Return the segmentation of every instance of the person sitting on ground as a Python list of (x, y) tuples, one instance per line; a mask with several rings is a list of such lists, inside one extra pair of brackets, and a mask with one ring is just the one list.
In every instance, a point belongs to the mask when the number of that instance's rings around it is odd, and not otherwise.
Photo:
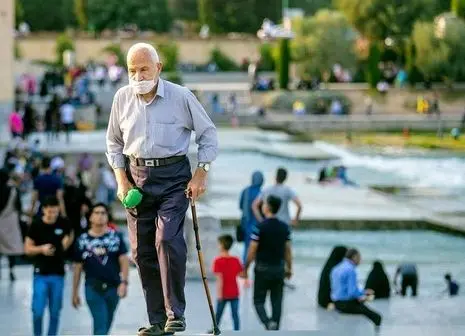
[(229, 235), (223, 235), (218, 238), (220, 254), (213, 262), (213, 271), (216, 275), (217, 279), (217, 298), (216, 321), (219, 326), (221, 319), (225, 307), (228, 302), (231, 306), (231, 310), (234, 328), (235, 332), (240, 329), (239, 312), (239, 287), (237, 281), (237, 277), (243, 270), (242, 264), (238, 258), (229, 254), (229, 251), (233, 244), (233, 237)]
[(371, 271), (368, 276), (366, 283), (365, 288), (373, 290), (375, 293), (375, 299), (389, 298), (391, 292), (390, 283), (387, 275), (383, 267), (382, 262), (377, 260), (373, 263), (373, 267)]
[(378, 331), (382, 320), (381, 315), (367, 307), (364, 303), (368, 299), (367, 295), (374, 295), (373, 291), (369, 289), (365, 290), (361, 290), (357, 285), (357, 278), (356, 267), (361, 263), (361, 256), (358, 250), (351, 248), (347, 252), (344, 260), (332, 269), (330, 277), (331, 279), (331, 298), (334, 303), (337, 310), (342, 313), (349, 314), (359, 314), (368, 317), (375, 325)]
[(331, 292), (330, 279), (330, 274), (333, 268), (341, 262), (344, 258), (347, 251), (347, 247), (338, 245), (334, 247), (331, 253), (322, 270), (320, 277), (318, 293), (317, 297), (319, 306), (325, 309), (333, 309), (334, 305), (333, 304), (330, 296)]
[(450, 273), (446, 273), (444, 277), (446, 281), (447, 285), (447, 289), (446, 290), (449, 294), (451, 297), (456, 296), (457, 296), (459, 291), (459, 287), (460, 287), (457, 282), (453, 280), (451, 275)]
[(415, 264), (411, 263), (404, 263), (399, 265), (396, 271), (394, 278), (394, 285), (397, 289), (397, 279), (400, 274), (402, 278), (401, 283), (401, 288), (400, 292), (402, 296), (406, 296), (407, 289), (410, 287), (411, 289), (412, 296), (415, 297), (417, 296), (418, 278), (418, 272)]

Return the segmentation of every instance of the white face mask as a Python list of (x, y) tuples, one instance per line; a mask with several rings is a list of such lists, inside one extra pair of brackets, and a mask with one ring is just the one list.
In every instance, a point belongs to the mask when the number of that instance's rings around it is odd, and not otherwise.
[(129, 83), (133, 89), (134, 89), (137, 94), (146, 94), (150, 92), (155, 86), (156, 84), (154, 80), (149, 80), (137, 81), (131, 78), (130, 77), (129, 82)]

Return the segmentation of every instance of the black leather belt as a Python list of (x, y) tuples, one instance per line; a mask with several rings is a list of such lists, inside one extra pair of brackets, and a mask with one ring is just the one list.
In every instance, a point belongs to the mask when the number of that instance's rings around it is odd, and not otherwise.
[(129, 157), (131, 164), (138, 166), (152, 167), (156, 167), (165, 166), (179, 162), (185, 159), (186, 155), (181, 155), (183, 156), (176, 156), (165, 158), (153, 159), (133, 158)]

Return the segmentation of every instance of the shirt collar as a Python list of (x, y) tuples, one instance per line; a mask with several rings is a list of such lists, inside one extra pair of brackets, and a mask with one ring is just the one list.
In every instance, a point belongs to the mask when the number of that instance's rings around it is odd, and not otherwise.
[(160, 96), (160, 97), (164, 98), (165, 90), (164, 82), (163, 79), (159, 78), (158, 83), (156, 95)]

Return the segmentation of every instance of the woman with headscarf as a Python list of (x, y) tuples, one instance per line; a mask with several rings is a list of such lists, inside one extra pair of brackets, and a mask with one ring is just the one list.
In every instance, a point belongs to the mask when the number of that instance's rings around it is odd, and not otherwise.
[(16, 279), (13, 271), (15, 265), (16, 257), (23, 254), (23, 244), (21, 231), (19, 222), (19, 218), (21, 211), (21, 203), (19, 194), (12, 182), (7, 171), (1, 168), (0, 173), (0, 255), (8, 255), (10, 275), (10, 280), (13, 281)]
[(321, 272), (318, 293), (318, 305), (324, 309), (328, 309), (328, 305), (332, 302), (330, 295), (331, 291), (330, 282), (330, 274), (332, 269), (344, 259), (347, 249), (345, 246), (335, 246), (332, 251)]
[(373, 264), (373, 268), (369, 274), (366, 282), (365, 289), (371, 289), (374, 291), (375, 299), (388, 298), (390, 297), (390, 293), (391, 291), (389, 279), (384, 269), (381, 261), (375, 261)]
[(240, 197), (239, 206), (240, 210), (242, 211), (241, 224), (244, 236), (244, 248), (243, 263), (245, 264), (247, 256), (249, 246), (250, 242), (250, 238), (253, 228), (257, 225), (257, 221), (254, 215), (252, 208), (252, 204), (256, 198), (259, 194), (264, 181), (264, 175), (259, 171), (255, 171), (252, 175), (252, 181), (251, 185), (245, 188), (242, 192)]

